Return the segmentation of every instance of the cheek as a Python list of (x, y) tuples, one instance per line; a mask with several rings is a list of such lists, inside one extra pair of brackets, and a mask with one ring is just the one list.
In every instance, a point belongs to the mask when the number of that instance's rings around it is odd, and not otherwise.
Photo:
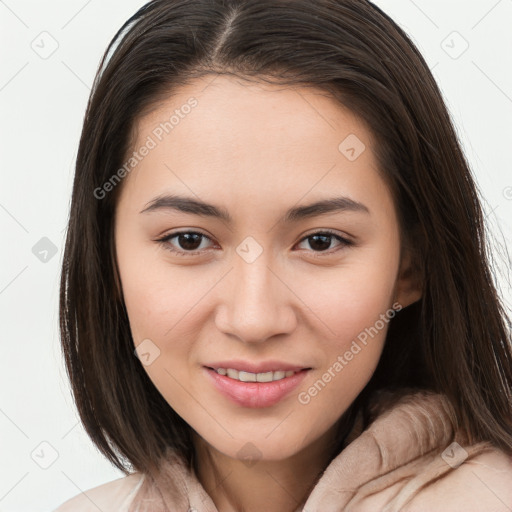
[(360, 262), (334, 273), (331, 280), (321, 282), (317, 281), (317, 285), (309, 288), (312, 308), (320, 319), (325, 335), (320, 341), (322, 352), (322, 364), (307, 383), (300, 391), (297, 398), (305, 416), (316, 418), (316, 427), (309, 432), (311, 436), (330, 427), (356, 398), (371, 378), (380, 359), (389, 323), (395, 314), (390, 308), (393, 292), (395, 261), (384, 258), (380, 262), (364, 265)]
[(298, 400), (304, 404), (309, 403), (321, 413), (322, 404), (331, 403), (333, 407), (331, 415), (326, 415), (327, 424), (341, 410), (347, 408), (371, 377), (380, 359), (389, 323), (395, 314), (390, 308), (393, 301), (393, 294), (399, 255), (393, 246), (387, 249), (380, 246), (379, 250), (371, 249), (358, 253), (358, 257), (353, 259), (347, 258), (347, 263), (335, 270), (330, 269), (328, 274), (311, 279), (299, 281), (302, 296), (308, 297), (307, 302), (319, 320), (315, 325), (321, 325), (324, 335), (320, 341), (323, 354), (321, 367), (317, 373), (311, 387), (305, 390), (304, 400)]
[(118, 264), (123, 288), (123, 294), (129, 320), (134, 346), (140, 354), (149, 353), (149, 359), (140, 358), (144, 368), (152, 382), (169, 404), (181, 415), (186, 417), (189, 395), (185, 393), (180, 383), (189, 381), (188, 364), (193, 345), (192, 341), (196, 336), (193, 331), (194, 327), (202, 325), (197, 316), (201, 309), (197, 307), (209, 286), (203, 279), (195, 286), (191, 280), (189, 272), (185, 269), (173, 269), (157, 258), (150, 259), (149, 254), (139, 254), (135, 251), (123, 253), (119, 252)]
[(323, 276), (319, 274), (312, 278), (295, 279), (297, 290), (324, 325), (326, 332), (326, 338), (334, 348), (343, 349), (346, 344), (377, 322), (382, 314), (386, 313), (393, 301), (393, 294), (399, 255), (392, 251), (388, 254), (384, 251), (369, 251), (362, 253), (352, 260), (347, 259), (347, 263), (335, 269), (330, 269)]
[(178, 329), (184, 323), (189, 322), (194, 314), (194, 305), (198, 303), (207, 290), (211, 276), (191, 276), (190, 268), (171, 268), (162, 254), (157, 257), (156, 253), (131, 251), (123, 253), (119, 251), (118, 263), (123, 289), (123, 295), (135, 344), (146, 338), (153, 338), (161, 340), (168, 336), (172, 336), (172, 329)]

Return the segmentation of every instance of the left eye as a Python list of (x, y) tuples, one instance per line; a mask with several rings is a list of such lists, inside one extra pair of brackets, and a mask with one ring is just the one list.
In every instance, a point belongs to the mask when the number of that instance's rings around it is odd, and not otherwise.
[[(157, 240), (168, 250), (182, 256), (193, 256), (198, 255), (202, 252), (201, 243), (203, 239), (212, 241), (209, 237), (199, 232), (187, 231), (183, 231), (164, 236), (163, 238)], [(334, 238), (338, 243), (338, 250), (343, 247), (352, 245), (354, 243), (340, 235), (327, 231), (313, 233), (303, 238), (299, 243), (308, 242), (313, 251), (318, 253), (327, 252)], [(177, 238), (178, 248), (170, 241)]]
[(319, 233), (314, 233), (307, 236), (301, 240), (301, 244), (304, 241), (308, 241), (310, 248), (317, 248), (312, 252), (326, 252), (334, 238), (339, 242), (338, 247), (342, 246), (340, 247), (351, 245), (351, 241), (331, 232), (317, 232)]

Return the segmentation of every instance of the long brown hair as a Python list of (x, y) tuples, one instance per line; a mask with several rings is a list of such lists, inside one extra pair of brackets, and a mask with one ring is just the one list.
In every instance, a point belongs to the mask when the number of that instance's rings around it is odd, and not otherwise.
[(76, 404), (85, 429), (99, 450), (120, 470), (149, 472), (170, 447), (191, 467), (194, 456), (190, 427), (167, 403), (149, 379), (134, 351), (125, 305), (116, 285), (117, 273), (113, 239), (114, 212), (121, 185), (101, 197), (94, 191), (109, 180), (127, 159), (135, 124), (142, 114), (172, 93), (173, 89), (204, 75), (229, 74), (250, 80), (311, 87), (327, 92), (366, 122), (377, 142), (375, 150), (379, 167), (392, 192), (399, 215), (403, 244), (414, 250), (416, 270), (423, 281), (422, 299), (403, 310), (391, 321), (382, 357), (372, 378), (357, 400), (369, 396), (372, 391), (387, 387), (408, 387), (429, 389), (446, 394), (452, 402), (461, 426), (473, 441), (488, 440), (512, 454), (512, 365), (510, 321), (496, 290), (479, 194), (437, 84), (422, 56), (406, 34), (382, 10), (366, 0), (152, 0), (131, 17), (113, 38), (99, 66), (87, 108), (78, 152), (61, 279), (60, 300), (60, 324), (63, 353)]

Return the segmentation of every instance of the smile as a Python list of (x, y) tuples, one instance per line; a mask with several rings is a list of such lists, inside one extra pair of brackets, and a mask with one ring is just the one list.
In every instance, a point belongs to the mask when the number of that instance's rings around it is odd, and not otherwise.
[(265, 372), (257, 373), (253, 373), (244, 371), (240, 371), (230, 368), (216, 368), (215, 371), (220, 375), (242, 382), (271, 382), (281, 380), (286, 377), (290, 377), (298, 372), (295, 372), (290, 370), (286, 371), (282, 370)]

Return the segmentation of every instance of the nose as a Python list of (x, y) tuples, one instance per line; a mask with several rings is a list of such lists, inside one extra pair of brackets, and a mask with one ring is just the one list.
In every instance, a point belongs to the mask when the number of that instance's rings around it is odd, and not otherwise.
[(290, 334), (296, 327), (296, 316), (293, 305), (294, 297), (289, 277), (282, 271), (275, 270), (269, 266), (269, 262), (263, 253), (256, 261), (249, 263), (240, 258), (235, 258), (234, 268), (230, 273), (230, 279), (226, 280), (222, 290), (221, 301), (216, 314), (216, 325), (219, 330), (228, 335), (234, 336), (245, 343), (254, 343), (263, 342), (276, 335)]

